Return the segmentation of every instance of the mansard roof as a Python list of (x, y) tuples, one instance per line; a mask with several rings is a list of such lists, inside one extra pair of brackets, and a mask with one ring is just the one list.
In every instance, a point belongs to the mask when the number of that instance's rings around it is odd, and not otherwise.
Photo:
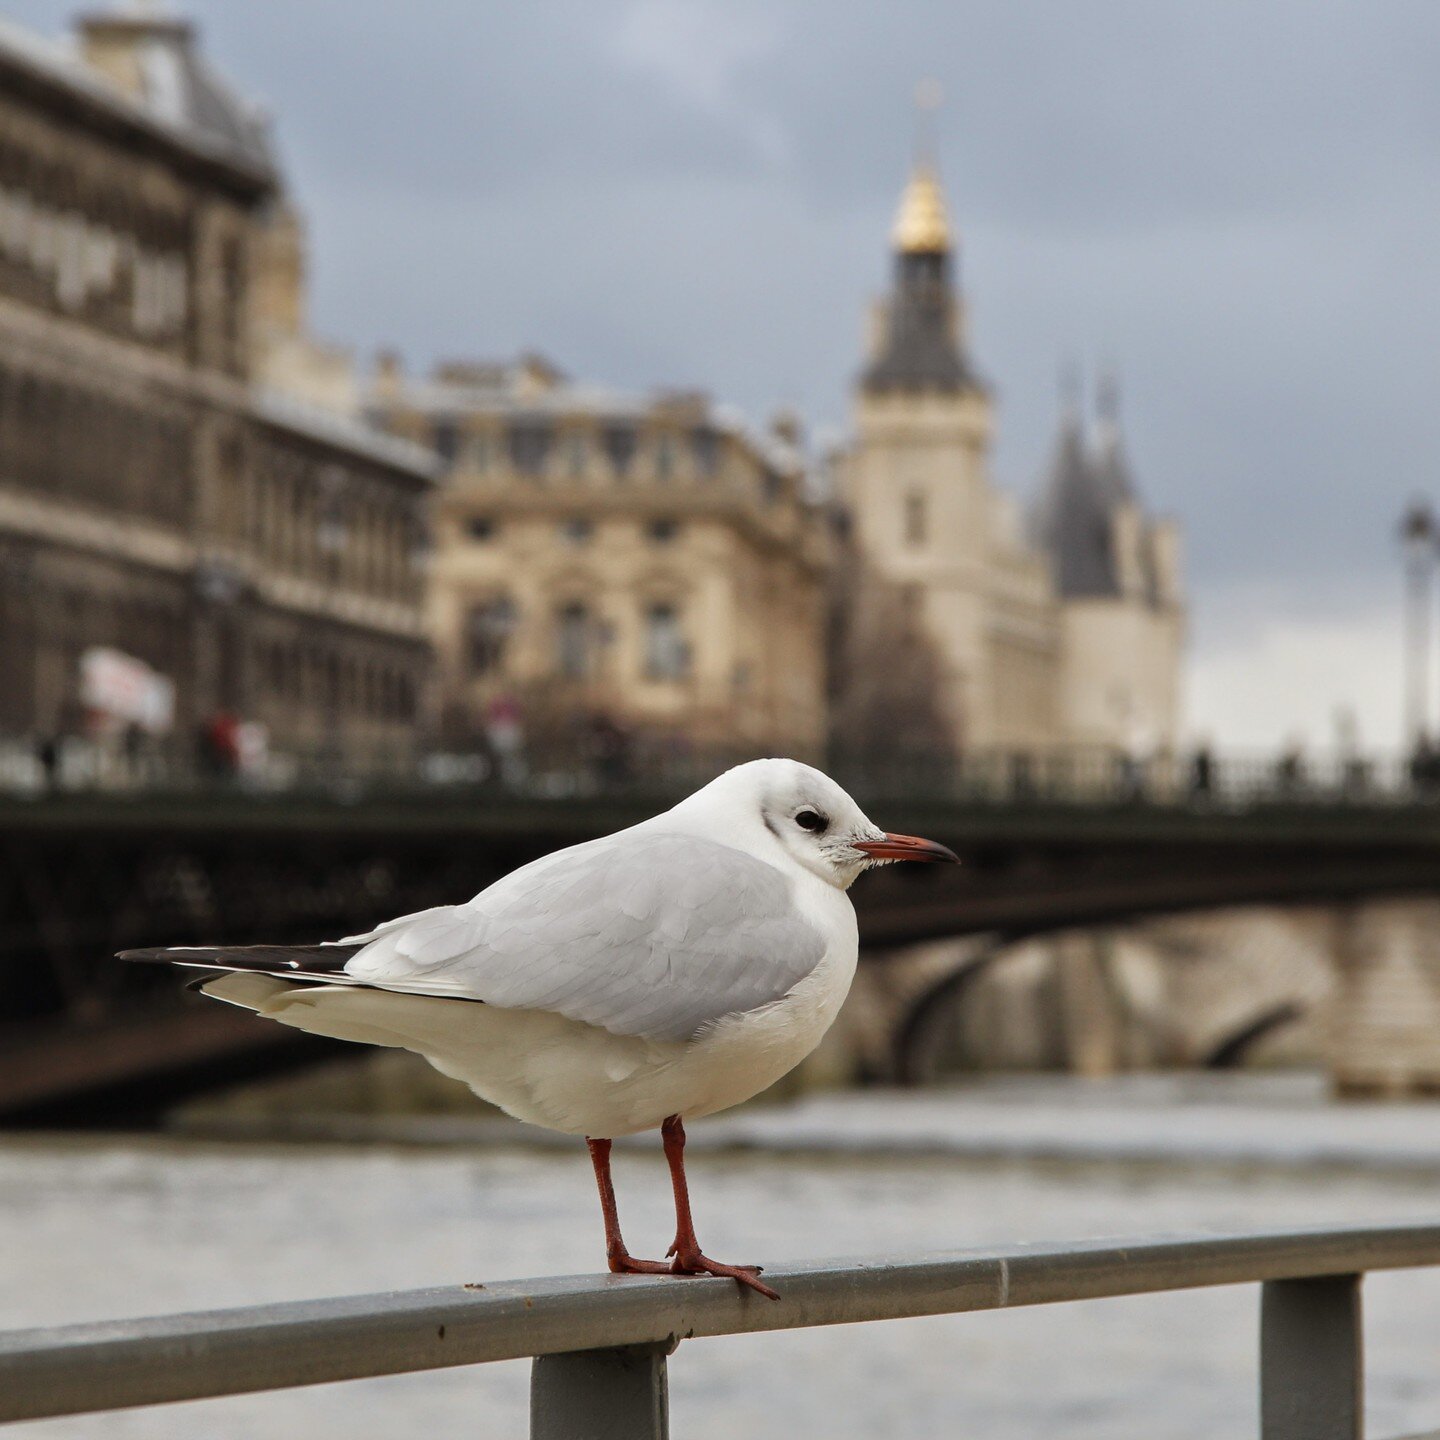
[(82, 15), (77, 22), (82, 55), (94, 65), (96, 54), (120, 52), (130, 62), (121, 68), (121, 86), (151, 114), (211, 148), (232, 155), (257, 170), (270, 173), (278, 171), (266, 115), (219, 74), (200, 51), (195, 28), (189, 21), (160, 12), (136, 8), (93, 12)]
[(144, 93), (131, 95), (82, 59), (75, 45), (50, 40), (0, 16), (0, 67), (6, 79), (28, 92), (59, 97), (100, 124), (123, 129), (163, 145), (169, 153), (203, 165), (252, 193), (273, 188), (278, 177), (264, 119), (229, 89), (192, 50), (189, 64), (172, 68), (173, 103), (157, 104), (147, 79)]

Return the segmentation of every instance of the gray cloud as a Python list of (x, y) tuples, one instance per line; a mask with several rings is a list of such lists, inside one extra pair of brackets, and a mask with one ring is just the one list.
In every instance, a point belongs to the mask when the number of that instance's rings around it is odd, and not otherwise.
[[(1000, 481), (1029, 489), (1049, 447), (1058, 361), (1072, 352), (1121, 366), (1132, 455), (1148, 496), (1184, 517), (1200, 595), (1254, 580), (1375, 594), (1392, 562), (1389, 527), (1407, 494), (1428, 485), (1440, 451), (1435, 343), (1440, 318), (1433, 239), (1440, 229), (1440, 13), (1426, 0), (1210, 0), (1202, 7), (1113, 0), (1068, 4), (902, 0), (840, 6), (820, 0), (537, 0), (530, 4), (314, 0), (239, 6), (196, 0), (210, 55), (244, 88), (270, 101), (297, 193), (313, 220), (316, 317), (322, 331), (362, 347), (398, 342), (411, 360), (542, 347), (569, 369), (617, 384), (701, 384), (757, 414), (788, 400), (831, 427), (844, 423), (866, 302), (886, 281), (885, 237), (911, 145), (910, 94), (917, 76), (936, 73), (947, 89), (939, 149), (962, 240), (975, 355), (1001, 395)], [(13, 18), (54, 33), (71, 9), (52, 0), (9, 0)]]

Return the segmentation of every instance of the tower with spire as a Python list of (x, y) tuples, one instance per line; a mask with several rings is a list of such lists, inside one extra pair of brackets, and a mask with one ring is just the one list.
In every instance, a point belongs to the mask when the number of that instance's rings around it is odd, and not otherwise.
[(906, 613), (931, 649), (939, 709), (954, 749), (967, 749), (1005, 742), (1028, 748), (1052, 744), (1056, 725), (1051, 691), (1044, 679), (1055, 667), (1052, 627), (1046, 625), (1048, 579), (1043, 563), (1023, 551), (1015, 508), (990, 482), (989, 459), (993, 430), (993, 399), (970, 354), (958, 274), (959, 246), (942, 185), (933, 140), (921, 138), (891, 232), (892, 266), (890, 288), (873, 313), (870, 348), (854, 393), (854, 442), (844, 459), (843, 476), (856, 561), (869, 577), (898, 591)]
[[(916, 638), (928, 648), (925, 672), (936, 699), (939, 724), (956, 752), (1047, 752), (1076, 745), (1130, 753), (1174, 740), (1180, 627), (1178, 536), (1173, 526), (1147, 519), (1138, 503), (1119, 429), (1118, 388), (1112, 376), (1103, 380), (1093, 435), (1083, 424), (1078, 376), (1067, 376), (1060, 429), (1045, 495), (1026, 526), (1014, 500), (990, 480), (994, 401), (968, 351), (957, 243), (932, 138), (923, 134), (893, 223), (890, 289), (873, 311), (869, 349), (855, 387), (853, 440), (838, 466), (849, 522), (852, 573), (875, 611), (901, 617), (913, 633), (879, 642), (869, 664), (886, 664), (888, 654), (913, 653)], [(854, 658), (851, 671), (863, 671), (867, 657)]]

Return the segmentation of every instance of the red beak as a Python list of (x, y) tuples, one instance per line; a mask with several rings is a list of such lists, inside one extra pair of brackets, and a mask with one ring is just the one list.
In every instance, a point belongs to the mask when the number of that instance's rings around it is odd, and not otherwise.
[(851, 842), (852, 847), (875, 859), (960, 863), (959, 858), (952, 850), (936, 842), (921, 838), (901, 834), (887, 833), (883, 839)]

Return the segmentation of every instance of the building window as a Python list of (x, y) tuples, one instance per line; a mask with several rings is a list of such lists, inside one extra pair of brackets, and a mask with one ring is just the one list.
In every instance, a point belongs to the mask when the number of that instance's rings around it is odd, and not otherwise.
[(720, 452), (720, 437), (718, 432), (711, 427), (696, 427), (691, 433), (691, 446), (697, 472), (704, 478), (712, 478), (718, 470)]
[(588, 608), (582, 602), (570, 602), (559, 611), (557, 630), (557, 658), (560, 675), (567, 680), (583, 680), (589, 675), (592, 626)]
[(904, 533), (906, 543), (914, 548), (927, 544), (928, 534), (928, 518), (926, 498), (923, 494), (912, 492), (906, 496), (904, 504)]
[(585, 478), (588, 468), (589, 449), (586, 435), (577, 432), (570, 436), (567, 446), (567, 463), (570, 476), (577, 479)]
[(663, 433), (657, 440), (655, 454), (655, 473), (658, 481), (667, 482), (673, 477), (675, 462), (675, 451), (672, 436)]
[(469, 448), (470, 462), (473, 469), (479, 473), (486, 473), (490, 467), (491, 455), (491, 450), (489, 438), (486, 434), (475, 434), (471, 439)]
[(516, 628), (517, 614), (513, 601), (507, 596), (497, 596), (471, 607), (467, 620), (467, 647), (470, 672), (479, 675), (492, 673), (502, 668), (508, 643)]
[(645, 614), (645, 671), (647, 678), (658, 680), (676, 680), (684, 678), (689, 669), (689, 651), (682, 634), (676, 609), (672, 604), (652, 604)]
[(622, 478), (628, 475), (637, 448), (638, 440), (635, 427), (627, 425), (612, 425), (606, 427), (602, 436), (603, 446), (610, 465), (617, 478)]
[(574, 516), (562, 521), (559, 527), (561, 538), (569, 544), (578, 546), (586, 544), (593, 538), (593, 523), (588, 517)]
[(432, 430), (432, 444), (441, 461), (448, 467), (455, 463), (459, 448), (459, 432), (456, 423), (449, 419), (439, 419), (434, 422)]
[(540, 475), (544, 471), (553, 438), (552, 426), (544, 423), (516, 423), (509, 428), (508, 439), (511, 462), (516, 470), (525, 475)]
[(679, 530), (679, 523), (673, 518), (666, 517), (653, 519), (648, 523), (646, 533), (651, 543), (662, 545), (672, 543), (678, 534)]
[(474, 541), (483, 543), (492, 540), (496, 532), (496, 522), (491, 515), (470, 516), (466, 522), (465, 528), (468, 538)]
[(784, 488), (783, 477), (776, 471), (766, 468), (762, 474), (761, 489), (762, 497), (766, 505), (772, 505), (781, 498)]

